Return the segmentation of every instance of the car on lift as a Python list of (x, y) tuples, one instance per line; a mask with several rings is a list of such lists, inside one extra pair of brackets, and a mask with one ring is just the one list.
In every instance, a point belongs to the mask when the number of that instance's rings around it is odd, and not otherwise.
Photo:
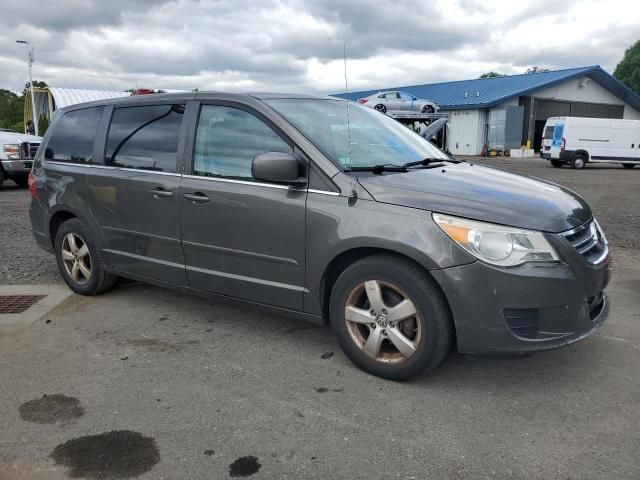
[(22, 134), (6, 129), (0, 129), (0, 171), (0, 187), (6, 179), (12, 180), (21, 187), (27, 187), (28, 176), (32, 166), (34, 158), (41, 141), (41, 137), (26, 134)]
[(430, 100), (418, 98), (410, 94), (400, 91), (384, 91), (357, 100), (359, 103), (384, 113), (415, 113), (430, 114), (437, 113), (440, 109), (438, 104)]

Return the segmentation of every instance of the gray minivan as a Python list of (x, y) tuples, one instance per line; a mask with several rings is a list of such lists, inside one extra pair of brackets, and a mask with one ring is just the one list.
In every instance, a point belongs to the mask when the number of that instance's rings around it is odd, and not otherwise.
[(245, 95), (198, 92), (121, 98), (72, 106), (59, 110), (38, 151), (29, 182), (32, 199), (30, 214), (35, 238), (43, 248), (55, 254), (63, 278), (74, 292), (91, 296), (112, 288), (119, 276), (221, 299), (235, 299), (322, 323), (329, 323), (346, 355), (362, 369), (385, 378), (406, 379), (437, 367), (453, 345), (466, 354), (523, 353), (566, 345), (592, 334), (607, 319), (609, 307), (604, 291), (611, 274), (608, 242), (588, 206), (577, 194), (557, 185), (454, 159), (406, 127), (372, 109), (333, 98), (275, 94)]

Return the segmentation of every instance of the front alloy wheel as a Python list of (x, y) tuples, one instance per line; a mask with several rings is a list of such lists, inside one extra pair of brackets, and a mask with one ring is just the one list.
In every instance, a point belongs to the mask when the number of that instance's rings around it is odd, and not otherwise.
[(384, 363), (398, 363), (403, 362), (414, 355), (422, 335), (421, 324), (416, 307), (412, 300), (396, 286), (388, 283), (375, 280), (368, 280), (358, 285), (352, 290), (347, 299), (344, 318), (351, 338), (362, 351), (373, 360)]
[(331, 326), (342, 349), (354, 364), (372, 374), (392, 380), (405, 380), (430, 371), (440, 364), (451, 347), (453, 340), (453, 326), (450, 311), (443, 295), (435, 281), (422, 266), (404, 257), (382, 253), (360, 259), (348, 266), (336, 279), (331, 291), (329, 310)]
[(92, 272), (91, 256), (86, 242), (76, 233), (68, 233), (63, 239), (61, 253), (63, 262), (67, 273), (78, 285), (84, 285), (90, 280)]

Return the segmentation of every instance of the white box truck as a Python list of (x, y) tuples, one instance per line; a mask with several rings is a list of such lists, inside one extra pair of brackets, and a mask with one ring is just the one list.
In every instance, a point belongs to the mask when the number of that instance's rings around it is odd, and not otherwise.
[(540, 157), (549, 161), (553, 167), (560, 167), (566, 164), (578, 169), (584, 168), (588, 163), (620, 163), (626, 168), (632, 168), (636, 165), (640, 165), (640, 120), (629, 120), (571, 117), (552, 117), (547, 120), (544, 129)]

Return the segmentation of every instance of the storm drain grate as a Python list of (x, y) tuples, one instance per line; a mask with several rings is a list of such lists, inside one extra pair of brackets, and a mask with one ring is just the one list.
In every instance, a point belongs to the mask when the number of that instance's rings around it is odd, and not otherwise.
[(34, 304), (45, 297), (45, 295), (0, 295), (0, 314), (17, 314), (22, 313), (32, 306)]

